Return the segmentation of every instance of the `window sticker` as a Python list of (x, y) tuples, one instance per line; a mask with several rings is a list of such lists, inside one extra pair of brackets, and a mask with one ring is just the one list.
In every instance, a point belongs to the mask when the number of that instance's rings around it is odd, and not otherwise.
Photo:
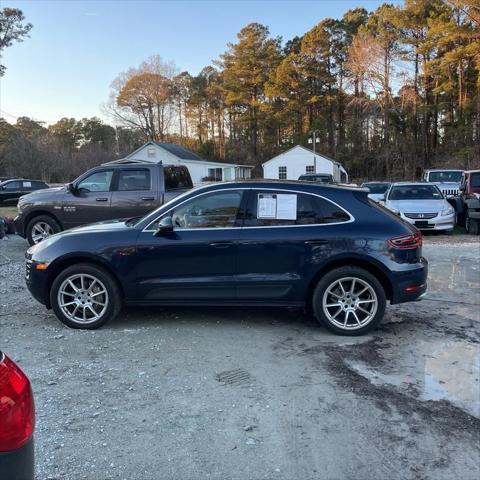
[(297, 194), (277, 194), (277, 204), (276, 219), (283, 220), (297, 220)]
[(30, 187), (32, 186), (31, 182), (23, 182), (23, 187)]
[(277, 202), (277, 194), (258, 194), (257, 207), (257, 218), (269, 218), (274, 219), (276, 218)]

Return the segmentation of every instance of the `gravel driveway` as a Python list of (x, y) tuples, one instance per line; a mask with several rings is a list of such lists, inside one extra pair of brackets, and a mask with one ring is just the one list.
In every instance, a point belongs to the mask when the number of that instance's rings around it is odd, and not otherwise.
[(333, 479), (378, 480), (393, 479), (478, 479), (480, 475), (480, 388), (479, 384), (480, 298), (480, 245), (475, 237), (426, 237), (424, 252), (430, 262), (429, 295), (423, 302), (390, 307), (381, 328), (362, 338), (337, 337), (295, 310), (248, 308), (159, 308), (125, 309), (117, 320), (96, 331), (74, 331), (62, 326), (50, 312), (30, 298), (23, 281), (25, 240), (13, 237), (0, 241), (0, 348), (20, 364), (32, 381), (37, 405), (36, 455), (38, 479), (123, 479), (134, 480), (167, 479), (182, 480)]

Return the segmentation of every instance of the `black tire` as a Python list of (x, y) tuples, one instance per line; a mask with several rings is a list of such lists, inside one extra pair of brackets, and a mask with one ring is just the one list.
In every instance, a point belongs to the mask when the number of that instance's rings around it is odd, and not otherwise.
[[(116, 281), (111, 274), (97, 265), (85, 263), (81, 263), (69, 267), (64, 270), (55, 278), (50, 291), (50, 302), (53, 310), (58, 319), (69, 327), (79, 329), (97, 329), (116, 317), (120, 311), (122, 306), (122, 298), (120, 289)], [(59, 303), (59, 291), (64, 281), (77, 275), (83, 275), (94, 278), (101, 283), (102, 289), (104, 286), (108, 296), (96, 297), (105, 302), (104, 310), (97, 320), (87, 322), (77, 321), (66, 315)], [(84, 309), (89, 307), (79, 307)]]
[[(381, 321), (384, 315), (386, 304), (386, 296), (385, 291), (377, 278), (365, 269), (358, 267), (352, 267), (346, 266), (332, 270), (320, 279), (314, 291), (312, 299), (312, 304), (314, 315), (318, 321), (331, 331), (340, 335), (357, 336), (365, 334), (375, 328)], [(376, 310), (372, 312), (371, 319), (366, 322), (363, 326), (359, 326), (348, 324), (347, 328), (340, 326), (332, 321), (327, 315), (323, 306), (323, 301), (327, 291), (333, 284), (342, 279), (354, 279), (363, 285), (368, 285), (370, 288), (365, 295), (372, 295), (369, 297), (357, 297), (353, 296), (352, 299), (365, 300), (376, 297)], [(350, 317), (353, 321), (353, 316), (340, 311), (340, 316), (347, 316), (347, 322), (350, 322)], [(363, 317), (363, 313), (356, 312)], [(360, 324), (364, 320), (360, 318)], [(348, 307), (345, 303), (343, 307)], [(332, 311), (336, 313), (338, 310)]]
[(60, 232), (61, 228), (59, 224), (53, 217), (46, 215), (41, 215), (35, 217), (31, 220), (29, 222), (26, 229), (26, 237), (28, 242), (31, 246), (39, 242), (34, 240), (33, 236), (33, 232), (34, 228), (37, 224), (45, 224), (52, 230), (52, 234)]
[(467, 216), (466, 223), (466, 229), (467, 233), (474, 235), (478, 235), (480, 230), (479, 225), (479, 221), (475, 219), (472, 219)]

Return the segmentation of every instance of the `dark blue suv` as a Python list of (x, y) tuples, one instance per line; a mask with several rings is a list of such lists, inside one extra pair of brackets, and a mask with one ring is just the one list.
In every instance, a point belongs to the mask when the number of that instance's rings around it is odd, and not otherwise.
[(416, 229), (368, 199), (368, 190), (291, 181), (251, 181), (210, 185), (189, 191), (142, 218), (104, 222), (69, 230), (52, 236), (29, 249), (26, 255), (26, 283), (35, 298), (54, 311), (58, 318), (70, 327), (92, 329), (100, 326), (117, 315), (123, 303), (147, 305), (258, 305), (303, 307), (311, 311), (320, 322), (337, 334), (360, 335), (374, 328), (382, 320), (387, 300), (396, 303), (418, 300), (426, 291), (427, 263), (421, 253), (422, 237)]

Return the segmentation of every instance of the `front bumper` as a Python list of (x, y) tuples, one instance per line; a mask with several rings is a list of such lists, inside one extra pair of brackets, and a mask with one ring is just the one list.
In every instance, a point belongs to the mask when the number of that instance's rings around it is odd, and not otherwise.
[(26, 261), (26, 268), (25, 279), (27, 287), (32, 296), (40, 303), (48, 307), (49, 309), (49, 281), (48, 270), (37, 270), (35, 267), (35, 262), (30, 259), (27, 254)]
[(25, 238), (25, 219), (24, 215), (20, 213), (20, 214), (15, 217), (14, 221), (14, 225), (16, 233), (20, 236), (24, 238)]
[(455, 227), (456, 219), (455, 213), (448, 215), (443, 216), (439, 214), (435, 217), (430, 219), (423, 219), (419, 218), (413, 219), (406, 216), (402, 213), (400, 213), (401, 218), (406, 221), (413, 225), (420, 230), (432, 230), (436, 231), (447, 230), (451, 230)]
[(424, 297), (427, 290), (428, 262), (426, 258), (421, 257), (418, 264), (416, 264), (415, 268), (400, 272), (395, 272), (392, 283), (393, 287), (391, 303), (395, 304), (421, 300)]

